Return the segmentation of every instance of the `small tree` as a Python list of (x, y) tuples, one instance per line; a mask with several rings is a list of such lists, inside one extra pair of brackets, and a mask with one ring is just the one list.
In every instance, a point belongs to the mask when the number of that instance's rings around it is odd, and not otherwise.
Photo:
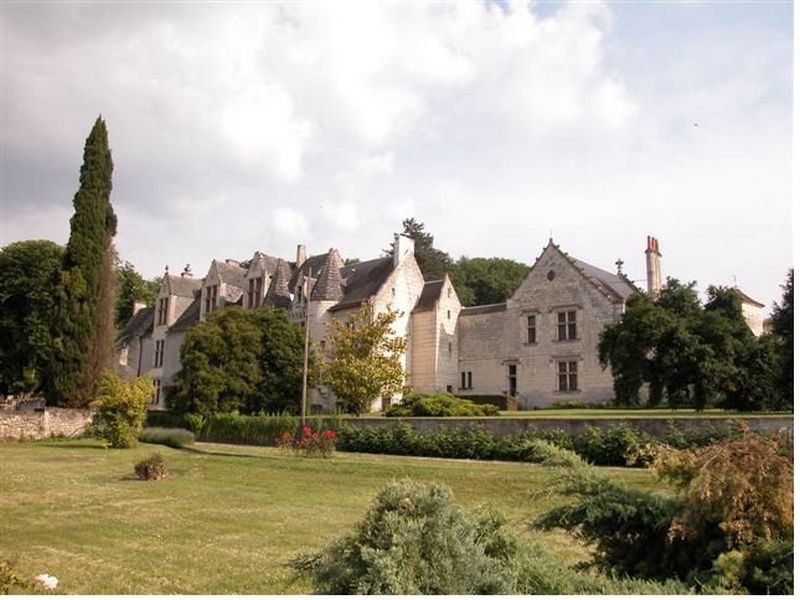
[(372, 402), (377, 398), (391, 395), (401, 390), (404, 384), (404, 373), (400, 358), (405, 350), (406, 342), (405, 338), (393, 336), (392, 324), (400, 314), (396, 309), (374, 314), (370, 303), (363, 303), (358, 312), (348, 317), (345, 321), (335, 320), (329, 323), (326, 333), (327, 349), (327, 360), (323, 367), (321, 382), (345, 402), (345, 411), (357, 414), (368, 411)]
[(112, 372), (106, 370), (101, 377), (97, 397), (90, 407), (96, 411), (93, 417), (93, 426), (98, 436), (106, 441), (114, 448), (129, 448), (136, 444), (146, 416), (148, 403), (154, 392), (153, 380), (148, 376), (139, 377), (130, 383), (125, 382)]
[(118, 329), (122, 329), (132, 316), (134, 302), (141, 301), (147, 306), (153, 306), (158, 295), (160, 284), (158, 280), (146, 280), (136, 270), (133, 264), (127, 261), (121, 261), (117, 259), (114, 271), (116, 286), (115, 324)]

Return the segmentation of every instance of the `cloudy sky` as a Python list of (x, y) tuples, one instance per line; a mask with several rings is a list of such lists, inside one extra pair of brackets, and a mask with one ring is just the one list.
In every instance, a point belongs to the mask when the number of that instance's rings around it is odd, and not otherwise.
[(204, 275), (212, 258), (248, 258), (257, 250), (292, 259), (298, 242), (315, 254), (337, 246), (344, 257), (378, 257), (407, 216), (424, 222), (439, 247), (454, 256), (501, 256), (532, 264), (551, 235), (569, 254), (612, 272), (619, 257), (631, 279), (644, 280), (646, 236), (660, 238), (663, 274), (700, 284), (734, 284), (767, 305), (777, 298), (792, 260), (791, 187), (793, 9), (791, 2), (372, 2), (219, 3), (185, 2), (3, 2), (0, 7), (1, 244), (38, 237), (65, 243), (85, 138), (99, 113), (106, 119), (115, 165), (112, 202), (119, 217), (118, 252), (148, 277), (191, 263), (196, 275)]

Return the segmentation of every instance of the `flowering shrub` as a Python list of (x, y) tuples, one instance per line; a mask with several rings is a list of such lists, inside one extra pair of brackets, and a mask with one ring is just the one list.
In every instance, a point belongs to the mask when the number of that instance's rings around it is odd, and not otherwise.
[(279, 447), (293, 450), (299, 454), (307, 456), (313, 456), (325, 458), (331, 456), (335, 448), (336, 432), (330, 429), (326, 429), (318, 432), (309, 426), (302, 426), (295, 435), (287, 431), (282, 434), (278, 442)]
[(53, 590), (57, 587), (58, 583), (58, 579), (54, 576), (44, 573), (46, 574), (41, 574), (35, 577), (34, 581), (45, 590), (49, 591)]

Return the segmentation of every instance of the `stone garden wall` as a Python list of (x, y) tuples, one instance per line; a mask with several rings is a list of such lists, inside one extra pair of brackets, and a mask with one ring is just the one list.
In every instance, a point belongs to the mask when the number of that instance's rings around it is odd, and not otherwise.
[(91, 421), (92, 411), (85, 409), (73, 409), (45, 407), (33, 410), (0, 409), (0, 440), (4, 441), (28, 439), (41, 439), (53, 436), (63, 436), (72, 437), (81, 435)]

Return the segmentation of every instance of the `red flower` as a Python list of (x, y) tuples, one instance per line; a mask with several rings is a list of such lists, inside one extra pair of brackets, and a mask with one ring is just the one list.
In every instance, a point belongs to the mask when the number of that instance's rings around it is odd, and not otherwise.
[(328, 440), (335, 440), (336, 436), (336, 435), (335, 431), (331, 430), (325, 430), (324, 434)]

